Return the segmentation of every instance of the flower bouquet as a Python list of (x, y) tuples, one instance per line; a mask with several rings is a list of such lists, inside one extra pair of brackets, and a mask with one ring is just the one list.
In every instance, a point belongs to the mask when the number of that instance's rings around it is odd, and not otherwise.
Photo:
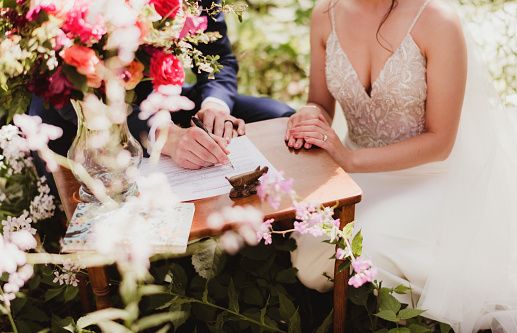
[[(200, 8), (198, 1), (164, 0), (142, 0), (136, 1), (108, 0), (52, 0), (18, 1), (2, 1), (0, 27), (3, 37), (0, 41), (0, 118), (14, 119), (16, 114), (25, 113), (33, 95), (43, 99), (45, 103), (59, 109), (70, 107), (71, 102), (77, 114), (78, 128), (77, 136), (68, 155), (71, 169), (81, 184), (81, 198), (87, 202), (112, 198), (118, 201), (137, 193), (134, 176), (142, 158), (142, 149), (129, 132), (125, 123), (127, 115), (133, 110), (128, 105), (136, 99), (135, 88), (141, 81), (152, 80), (154, 93), (141, 104), (140, 118), (144, 120), (158, 113), (149, 124), (164, 128), (170, 121), (170, 112), (192, 109), (195, 104), (180, 95), (185, 78), (184, 67), (196, 67), (212, 76), (221, 69), (216, 56), (202, 54), (194, 45), (211, 42), (221, 37), (218, 32), (205, 32), (208, 18), (223, 10), (236, 12), (232, 6), (214, 2), (211, 8)], [(26, 117), (18, 117), (15, 123), (25, 131), (38, 128), (39, 123)], [(29, 147), (39, 151), (41, 157), (51, 166), (58, 166), (48, 148)], [(60, 133), (54, 133), (48, 139), (55, 139)], [(200, 16), (204, 10), (208, 14)]]

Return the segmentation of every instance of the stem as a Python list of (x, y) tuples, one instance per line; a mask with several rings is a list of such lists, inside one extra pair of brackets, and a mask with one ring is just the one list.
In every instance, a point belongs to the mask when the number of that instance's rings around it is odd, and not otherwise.
[(343, 239), (345, 242), (347, 246), (350, 250), (350, 254), (352, 262), (353, 261), (357, 260), (356, 259), (354, 256), (351, 245), (346, 237), (343, 237)]
[[(14, 333), (18, 333), (18, 331), (15, 324), (14, 319), (12, 316), (10, 306), (9, 307), (5, 301), (4, 300), (5, 307), (7, 311), (6, 312), (8, 313), (6, 313), (9, 319), (12, 326), (13, 331)], [(4, 293), (2, 288), (0, 288), (0, 293), (3, 297), (4, 295)]]
[(170, 292), (169, 294), (180, 298), (188, 300), (190, 302), (202, 304), (216, 308), (220, 310), (226, 311), (243, 319), (262, 327), (272, 331), (285, 333), (286, 332), (279, 329), (262, 323), (245, 316), (239, 313), (220, 306), (208, 302), (204, 302), (200, 300), (193, 298), (184, 296)]

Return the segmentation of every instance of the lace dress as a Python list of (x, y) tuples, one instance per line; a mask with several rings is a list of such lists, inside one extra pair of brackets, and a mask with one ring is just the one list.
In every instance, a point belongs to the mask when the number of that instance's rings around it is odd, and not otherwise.
[[(502, 313), (509, 314), (510, 328), (502, 332), (517, 332), (517, 276), (516, 271), (517, 259), (516, 242), (497, 237), (516, 235), (516, 209), (505, 209), (513, 203), (499, 191), (505, 182), (517, 185), (517, 178), (507, 166), (494, 167), (485, 163), (488, 156), (476, 156), (477, 142), (470, 137), (479, 137), (484, 125), (480, 118), (472, 127), (467, 123), (475, 117), (467, 114), (473, 109), (480, 110), (487, 104), (487, 98), (481, 101), (475, 99), (476, 93), (464, 105), (461, 124), (456, 145), (450, 159), (399, 171), (350, 175), (363, 190), (363, 201), (357, 205), (355, 217), (355, 230), (361, 229), (363, 236), (363, 256), (372, 258), (372, 263), (378, 270), (377, 280), (382, 282), (384, 287), (394, 287), (400, 284), (411, 286), (418, 308), (427, 310), (424, 316), (451, 324), (456, 332), (470, 332), (481, 327), (487, 328), (488, 323)], [(370, 96), (365, 90), (339, 42), (335, 28), (333, 7), (331, 6), (332, 30), (327, 40), (326, 53), (326, 77), (329, 91), (342, 107), (348, 126), (348, 131), (344, 145), (351, 149), (384, 146), (421, 134), (425, 131), (426, 73), (426, 60), (411, 36), (411, 30), (430, 0), (427, 0), (419, 11), (400, 45), (387, 61), (378, 78), (373, 82)], [(334, 246), (322, 242), (325, 238), (293, 233), (299, 248), (292, 253), (293, 266), (299, 269), (298, 277), (306, 286), (321, 291), (329, 290), (334, 286), (322, 273), (333, 276), (334, 262), (328, 259), (334, 254)], [(505, 285), (500, 290), (487, 283), (487, 276), (479, 272), (494, 271), (494, 282)], [(494, 227), (492, 240), (483, 225), (495, 218), (502, 223)], [(495, 160), (503, 159), (502, 150), (493, 151), (495, 143), (485, 150)], [(496, 262), (490, 256), (491, 251), (504, 254), (504, 259)], [(404, 303), (411, 304), (410, 295), (396, 296)], [(494, 182), (494, 173), (499, 175)], [(482, 249), (485, 244), (491, 249)]]

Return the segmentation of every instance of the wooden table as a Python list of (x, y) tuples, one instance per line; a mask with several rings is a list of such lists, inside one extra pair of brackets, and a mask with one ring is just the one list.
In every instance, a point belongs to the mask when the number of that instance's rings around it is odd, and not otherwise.
[[(316, 148), (297, 150), (288, 148), (283, 138), (285, 133), (287, 117), (246, 124), (246, 134), (253, 143), (278, 171), (284, 171), (284, 178), (294, 178), (293, 190), (308, 202), (316, 201), (329, 206), (334, 206), (337, 202), (336, 215), (340, 218), (342, 226), (354, 220), (355, 204), (360, 202), (362, 195), (361, 189), (330, 157), (323, 149)], [(214, 235), (218, 232), (209, 228), (206, 223), (209, 214), (226, 206), (241, 205), (250, 205), (262, 211), (265, 215), (265, 219), (273, 218), (277, 221), (284, 221), (291, 222), (295, 216), (295, 211), (291, 206), (291, 200), (286, 198), (281, 202), (278, 210), (274, 210), (266, 201), (262, 202), (256, 195), (245, 198), (230, 198), (227, 194), (193, 201), (196, 207), (189, 239), (196, 239)], [(80, 201), (78, 194), (79, 184), (68, 169), (62, 168), (53, 174), (68, 220), (70, 220), (77, 205)], [(348, 269), (335, 275), (334, 298), (334, 332), (343, 332), (346, 315), (346, 305), (348, 289)], [(89, 267), (89, 276), (93, 291), (97, 297), (97, 309), (105, 308), (112, 305), (109, 295), (109, 280), (103, 267)], [(341, 261), (337, 260), (335, 265), (336, 271)]]

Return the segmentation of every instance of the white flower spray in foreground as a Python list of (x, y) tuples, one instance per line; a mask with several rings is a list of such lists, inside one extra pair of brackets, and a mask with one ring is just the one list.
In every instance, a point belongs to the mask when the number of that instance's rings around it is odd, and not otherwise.
[(271, 233), (285, 234), (294, 231), (304, 234), (308, 233), (316, 237), (326, 234), (329, 238), (328, 242), (337, 246), (336, 254), (332, 258), (343, 259), (349, 258), (351, 262), (346, 262), (339, 267), (340, 271), (351, 265), (356, 274), (350, 278), (348, 283), (356, 288), (367, 282), (372, 282), (377, 272), (376, 268), (371, 267), (371, 259), (365, 260), (360, 256), (362, 249), (362, 236), (360, 231), (358, 231), (350, 244), (350, 239), (352, 235), (353, 222), (349, 223), (340, 230), (340, 220), (333, 218), (335, 207), (326, 207), (316, 202), (310, 203), (299, 202), (296, 194), (292, 187), (294, 179), (284, 180), (265, 174), (261, 179), (260, 185), (257, 188), (257, 193), (261, 200), (267, 199), (274, 209), (278, 209), (282, 196), (286, 194), (291, 198), (292, 204), (296, 211), (295, 221), (293, 229), (282, 231), (275, 231), (273, 228), (273, 220), (271, 219), (264, 222), (257, 233), (258, 241), (264, 239), (265, 244), (272, 244)]

